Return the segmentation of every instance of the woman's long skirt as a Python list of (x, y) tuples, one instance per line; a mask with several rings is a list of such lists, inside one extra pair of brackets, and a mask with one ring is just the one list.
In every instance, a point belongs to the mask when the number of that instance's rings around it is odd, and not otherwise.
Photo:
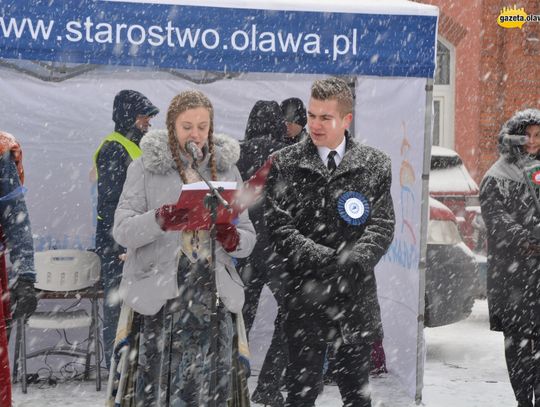
[(169, 301), (156, 315), (143, 317), (139, 349), (136, 391), (136, 406), (177, 407), (197, 407), (206, 406), (210, 397), (215, 397), (217, 407), (225, 407), (230, 393), (232, 352), (233, 325), (230, 313), (220, 304), (217, 309), (218, 333), (216, 366), (217, 372), (217, 385), (215, 389), (209, 389), (210, 377), (210, 345), (212, 330), (210, 319), (211, 290), (213, 286), (210, 271), (206, 262), (201, 261), (192, 264), (183, 256), (179, 266), (179, 278), (180, 296)]

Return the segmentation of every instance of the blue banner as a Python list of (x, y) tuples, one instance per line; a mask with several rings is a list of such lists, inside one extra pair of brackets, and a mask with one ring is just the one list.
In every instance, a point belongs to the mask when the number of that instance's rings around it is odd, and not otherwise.
[(55, 0), (37, 1), (3, 0), (0, 9), (0, 57), (4, 58), (99, 64), (125, 65), (236, 72), (265, 72), (428, 77), (434, 77), (437, 16), (337, 13), (243, 9), (87, 0)]

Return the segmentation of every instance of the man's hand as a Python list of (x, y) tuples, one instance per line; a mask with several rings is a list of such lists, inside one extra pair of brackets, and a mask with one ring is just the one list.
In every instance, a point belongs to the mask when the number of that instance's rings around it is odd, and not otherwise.
[(524, 248), (526, 257), (527, 256), (540, 256), (540, 243), (539, 243), (535, 241), (530, 241), (526, 243)]
[(362, 266), (362, 261), (361, 257), (357, 251), (351, 250), (346, 252), (344, 251), (337, 256), (338, 269), (341, 277), (341, 284), (347, 285), (349, 290), (356, 291), (359, 289), (358, 285), (364, 277), (364, 274)]
[(341, 269), (347, 272), (351, 270), (357, 270), (361, 264), (361, 260), (359, 255), (356, 251), (352, 250), (346, 250), (348, 251), (343, 251), (339, 253), (336, 257), (337, 257), (337, 263), (340, 268)]
[(18, 281), (14, 284), (10, 290), (11, 307), (13, 319), (25, 318), (26, 319), (32, 315), (37, 306), (37, 302), (36, 293), (34, 287), (34, 283), (27, 280), (18, 279)]
[(338, 265), (336, 261), (335, 261), (327, 265), (319, 267), (315, 269), (315, 274), (322, 278), (326, 280), (338, 278), (340, 272), (338, 269)]
[[(346, 270), (343, 266), (339, 266), (335, 258), (334, 261), (327, 265), (314, 268), (306, 274), (304, 269), (304, 278), (311, 279), (310, 286), (310, 290), (315, 296), (319, 296), (322, 298), (320, 299), (334, 297), (335, 300), (337, 295), (351, 295), (358, 291), (355, 281), (356, 275)], [(317, 286), (320, 289), (316, 290)]]
[(187, 222), (189, 209), (182, 209), (178, 208), (173, 204), (168, 204), (156, 209), (155, 213), (156, 221), (162, 230), (166, 231), (175, 230), (180, 230), (181, 226)]

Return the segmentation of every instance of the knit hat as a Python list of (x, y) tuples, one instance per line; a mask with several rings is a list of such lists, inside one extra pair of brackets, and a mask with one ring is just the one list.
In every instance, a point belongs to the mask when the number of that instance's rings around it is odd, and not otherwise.
[(295, 123), (304, 128), (307, 123), (307, 119), (306, 110), (304, 105), (301, 99), (292, 97), (282, 101), (280, 106), (284, 116), (287, 122)]

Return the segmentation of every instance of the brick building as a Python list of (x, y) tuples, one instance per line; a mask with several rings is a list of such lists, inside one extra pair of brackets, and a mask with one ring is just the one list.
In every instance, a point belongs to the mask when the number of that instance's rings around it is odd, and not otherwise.
[(438, 63), (434, 93), (435, 124), (434, 129), (434, 143), (454, 149), (460, 154), (474, 178), (479, 181), (497, 157), (496, 136), (502, 124), (516, 111), (528, 107), (540, 108), (540, 22), (525, 23), (522, 28), (503, 29), (496, 22), (502, 7), (523, 7), (527, 14), (540, 14), (540, 2), (536, 0), (511, 1), (497, 0), (422, 0), (418, 2), (436, 5), (440, 8)]

